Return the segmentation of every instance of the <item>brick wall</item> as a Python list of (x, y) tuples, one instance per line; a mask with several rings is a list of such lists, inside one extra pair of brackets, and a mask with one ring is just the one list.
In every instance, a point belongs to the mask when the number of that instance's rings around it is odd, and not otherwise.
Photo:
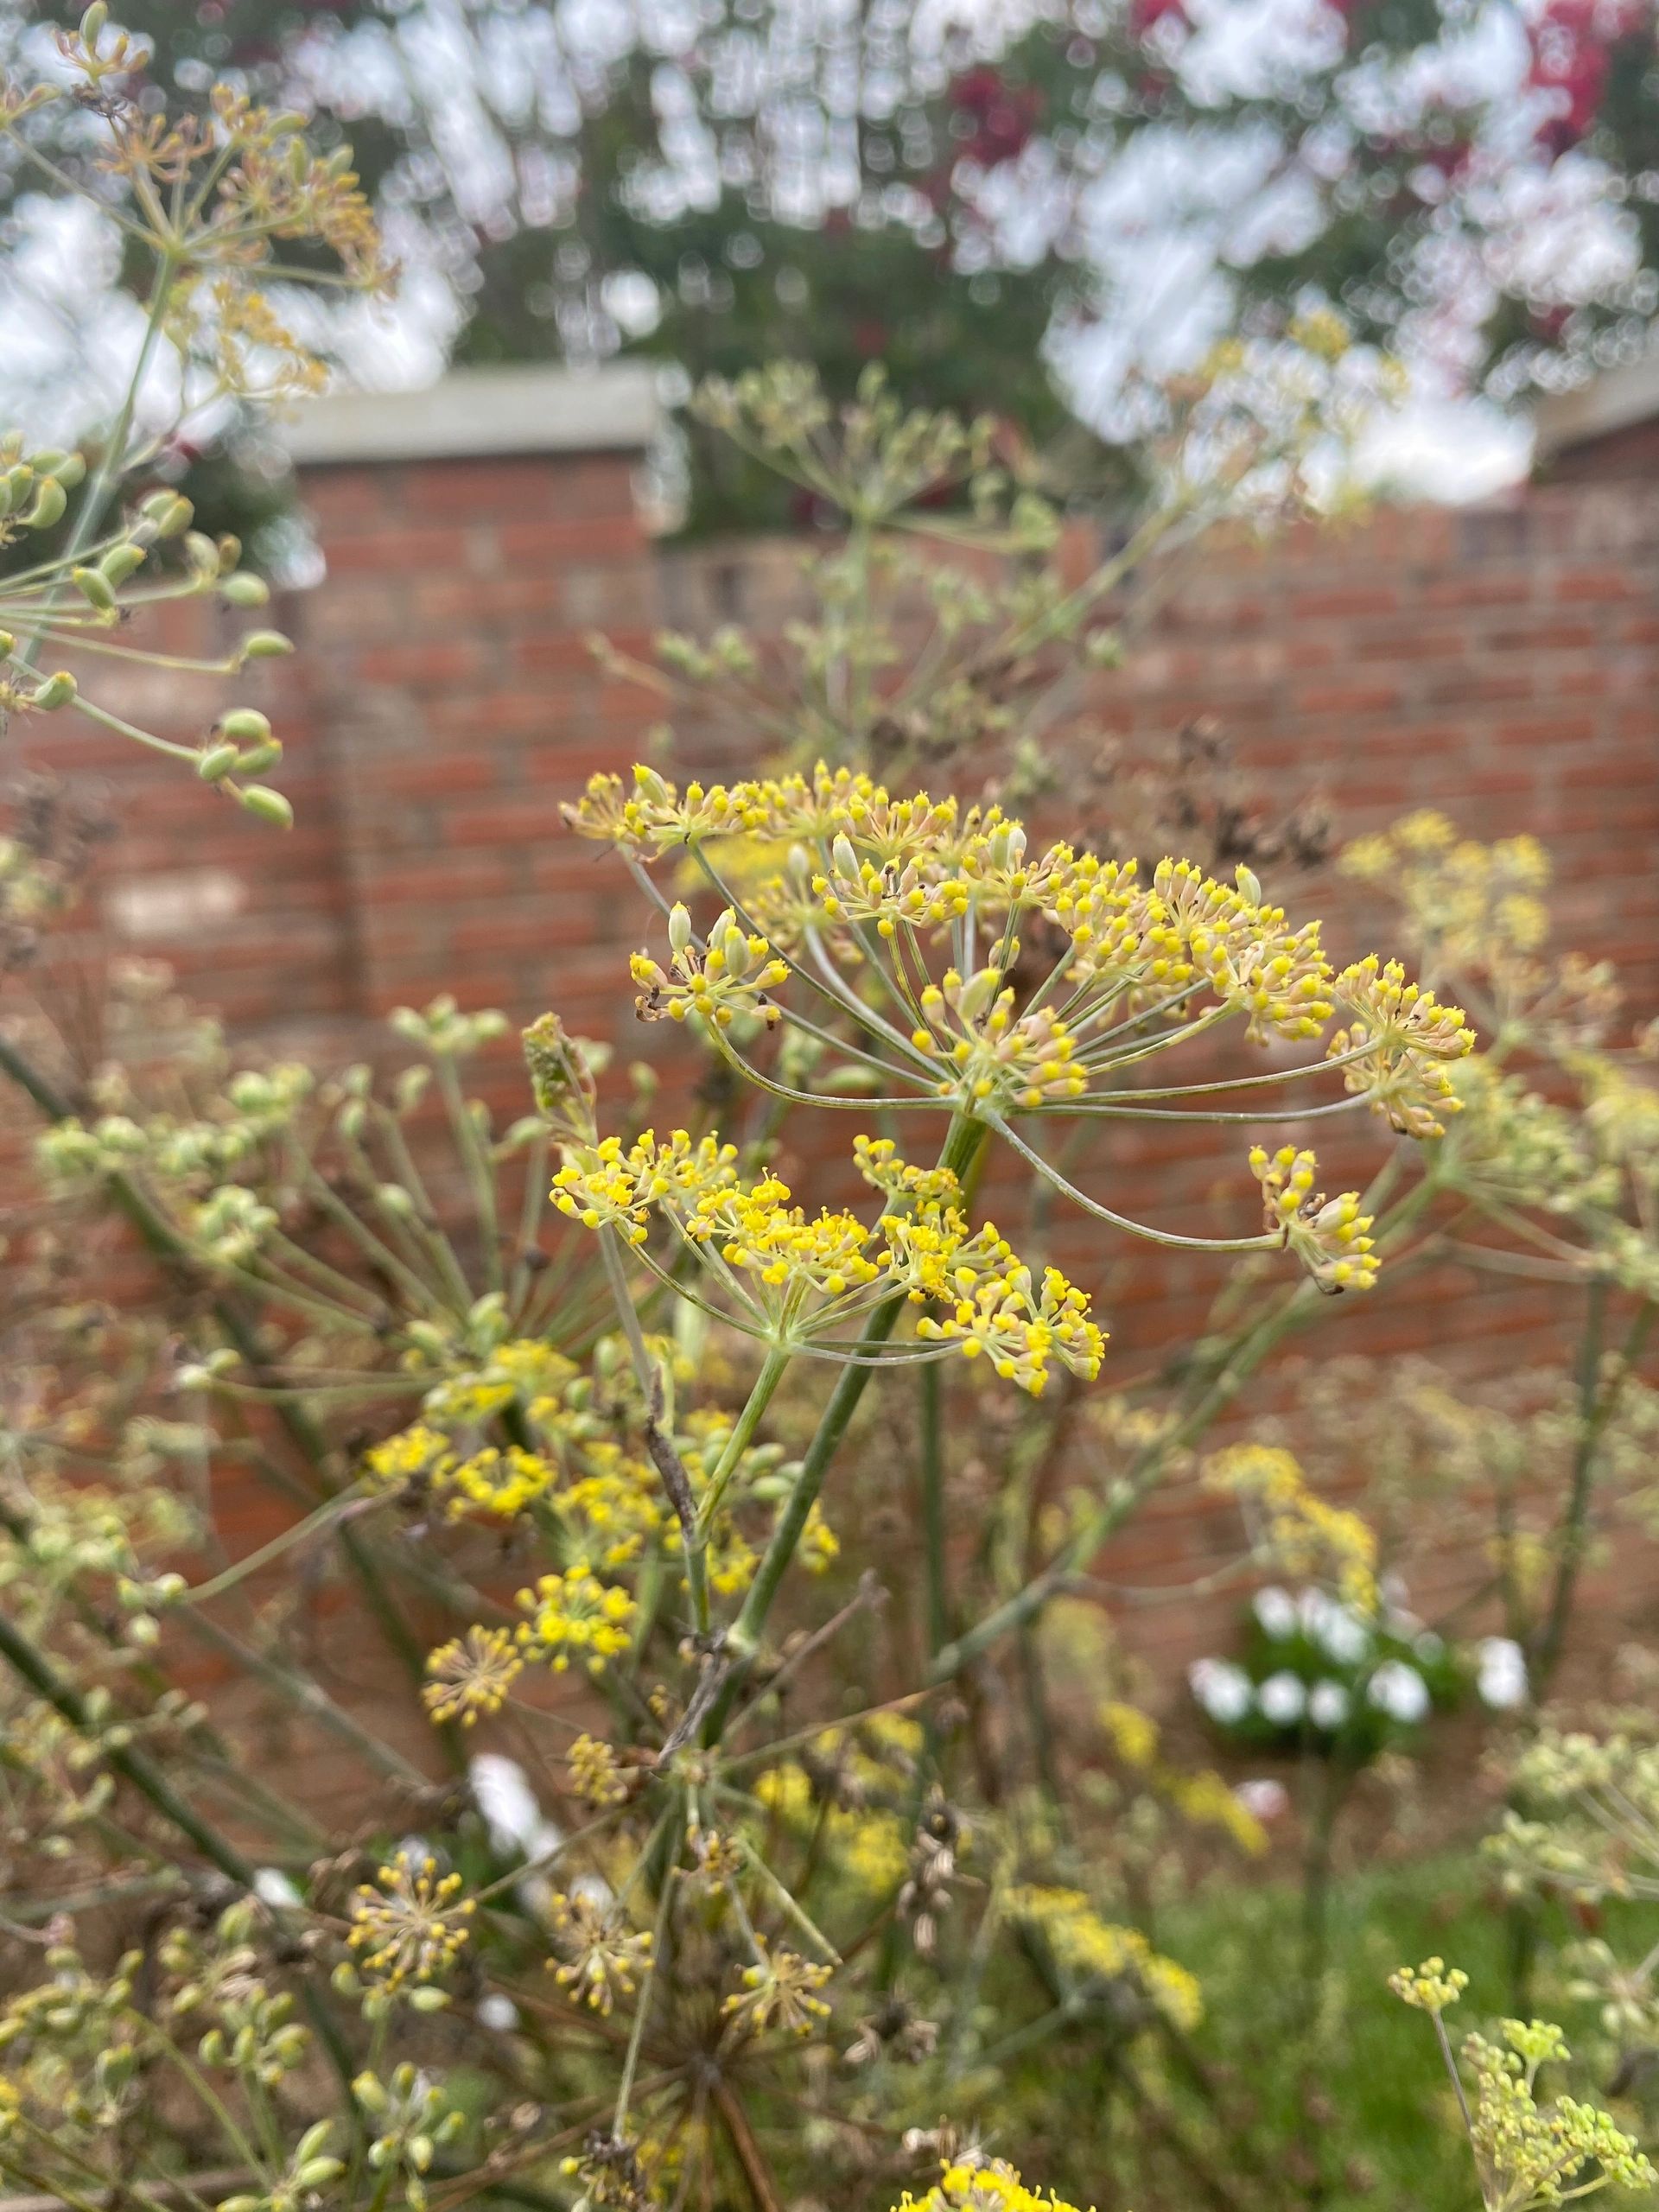
[[(616, 863), (564, 834), (557, 810), (595, 769), (628, 767), (658, 709), (655, 699), (599, 671), (583, 641), (596, 628), (637, 649), (659, 623), (780, 622), (798, 594), (796, 555), (776, 543), (684, 551), (654, 547), (636, 517), (627, 452), (312, 466), (301, 474), (330, 582), (273, 610), (302, 651), (262, 671), (265, 704), (289, 746), (283, 779), (299, 819), (287, 837), (243, 817), (184, 773), (60, 717), (35, 739), (43, 762), (106, 787), (124, 825), (101, 882), (105, 922), (124, 948), (163, 957), (245, 1037), (343, 1062), (373, 1048), (388, 1008), (444, 989), (524, 1020), (554, 1004), (580, 1033), (616, 1035), (630, 1056), (673, 1052), (676, 1033), (634, 1027), (626, 963), (643, 918)], [(1206, 561), (1122, 672), (1102, 678), (1101, 714), (1130, 746), (1155, 746), (1189, 715), (1216, 715), (1236, 739), (1243, 767), (1287, 799), (1322, 791), (1344, 840), (1420, 804), (1439, 804), (1482, 838), (1533, 830), (1556, 855), (1564, 942), (1620, 965), (1637, 1017), (1659, 1013), (1659, 483), (1549, 485), (1489, 508), (1386, 512), (1363, 528), (1217, 554)], [(1535, 1291), (1443, 1270), (1402, 1299), (1356, 1301), (1324, 1349), (1428, 1350), (1455, 1343), (1488, 1370), (1550, 1358), (1556, 1345), (1549, 1310)], [(1102, 1298), (1123, 1374), (1200, 1328), (1220, 1270), (1201, 1256), (1133, 1252), (1073, 1222), (1063, 1254)], [(1252, 1227), (1243, 1132), (1112, 1136), (1090, 1171), (1095, 1188), (1156, 1188), (1158, 1217), (1174, 1230), (1203, 1230), (1230, 1206)], [(199, 734), (217, 687), (143, 677), (131, 709), (168, 734)], [(1333, 954), (1364, 952), (1384, 932), (1339, 885), (1316, 880), (1298, 893), (1299, 909), (1327, 913)], [(1198, 1530), (1155, 1512), (1121, 1554), (1126, 1575), (1189, 1568)], [(682, 768), (741, 769), (720, 730), (691, 733)], [(217, 619), (191, 608), (171, 626), (168, 643), (200, 645)], [(686, 1065), (664, 1060), (664, 1123), (681, 1118)], [(492, 1086), (509, 1115), (523, 1105), (514, 1060), (504, 1053)]]

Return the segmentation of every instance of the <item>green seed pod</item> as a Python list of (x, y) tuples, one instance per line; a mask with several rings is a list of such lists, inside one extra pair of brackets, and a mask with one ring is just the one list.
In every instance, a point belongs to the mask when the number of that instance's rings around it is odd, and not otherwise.
[(0, 474), (0, 512), (9, 515), (16, 512), (29, 496), (35, 481), (35, 472), (27, 463), (18, 463)]
[(79, 34), (82, 40), (89, 48), (95, 47), (108, 21), (107, 0), (94, 0), (86, 10), (80, 21)]
[(196, 772), (199, 778), (205, 782), (212, 784), (219, 782), (238, 766), (238, 748), (232, 743), (219, 742), (203, 750), (198, 756)]
[(67, 509), (67, 494), (59, 479), (48, 476), (38, 479), (33, 503), (22, 518), (25, 526), (32, 529), (50, 528), (61, 519)]
[(98, 569), (78, 566), (72, 572), (72, 580), (89, 605), (99, 612), (113, 613), (116, 606), (115, 592), (109, 580)]
[(270, 596), (269, 588), (263, 580), (251, 574), (238, 572), (221, 577), (219, 587), (220, 597), (231, 606), (245, 608), (260, 607), (267, 604)]
[(256, 743), (268, 740), (271, 734), (269, 719), (255, 709), (237, 709), (230, 711), (220, 717), (216, 727), (220, 738), (241, 744)]
[(48, 677), (25, 702), (28, 706), (44, 711), (56, 710), (76, 698), (78, 689), (75, 678), (67, 671), (59, 671)]
[(251, 775), (263, 774), (283, 759), (283, 748), (280, 741), (272, 736), (243, 752), (238, 763), (239, 772)]
[(303, 2162), (297, 2170), (295, 2179), (301, 2188), (320, 2187), (337, 2178), (345, 2170), (343, 2162), (336, 2158), (325, 2156)]
[(145, 548), (130, 540), (111, 549), (99, 563), (99, 571), (111, 586), (118, 587), (129, 579), (143, 563), (147, 557)]
[(240, 654), (245, 660), (287, 656), (295, 651), (292, 641), (281, 632), (270, 630), (253, 632), (241, 640)]
[(143, 504), (141, 512), (159, 538), (169, 539), (178, 536), (188, 528), (194, 518), (194, 506), (188, 499), (175, 493), (164, 492), (154, 495)]
[(285, 797), (267, 786), (251, 784), (238, 791), (238, 803), (247, 810), (264, 821), (285, 829), (291, 828), (294, 817), (292, 806)]

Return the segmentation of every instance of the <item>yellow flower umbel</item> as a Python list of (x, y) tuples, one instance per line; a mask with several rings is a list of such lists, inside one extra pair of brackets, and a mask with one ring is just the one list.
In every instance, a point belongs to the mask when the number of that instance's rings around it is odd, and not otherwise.
[(1127, 1981), (1139, 1989), (1152, 2012), (1187, 2032), (1203, 2018), (1203, 1999), (1197, 1979), (1185, 1968), (1154, 1950), (1140, 1930), (1101, 1919), (1083, 1891), (1029, 1885), (1011, 1890), (1004, 1902), (1008, 1916), (1042, 1935), (1061, 1970), (1082, 1978)]
[(1475, 2086), (1472, 2108), (1441, 2017), (1467, 1988), (1468, 1975), (1433, 1957), (1415, 1969), (1403, 1967), (1389, 1978), (1389, 1986), (1403, 2002), (1430, 2014), (1445, 2065), (1454, 2084), (1486, 2212), (1529, 2212), (1611, 2187), (1646, 2190), (1659, 2182), (1659, 2172), (1607, 2113), (1564, 2094), (1541, 2106), (1535, 2090), (1541, 2067), (1564, 2065), (1572, 2056), (1560, 2027), (1546, 2021), (1500, 2021), (1498, 2043), (1475, 2033), (1464, 2038), (1461, 2059)]
[(531, 1589), (518, 1592), (516, 1601), (531, 1617), (516, 1630), (518, 1646), (526, 1657), (544, 1662), (556, 1672), (565, 1672), (574, 1662), (594, 1675), (602, 1672), (607, 1662), (628, 1649), (636, 1604), (630, 1593), (620, 1586), (602, 1584), (588, 1567), (577, 1566), (563, 1573), (556, 1572), (542, 1576)]
[[(1065, 1179), (1041, 1144), (1013, 1126), (1059, 1116), (1243, 1122), (1371, 1105), (1406, 1133), (1432, 1135), (1454, 1102), (1447, 1070), (1474, 1042), (1463, 1018), (1376, 960), (1332, 975), (1315, 923), (1292, 924), (1246, 868), (1224, 883), (1185, 860), (1165, 859), (1150, 872), (1060, 843), (1033, 852), (1022, 826), (1000, 811), (919, 795), (897, 798), (865, 775), (823, 769), (801, 775), (678, 791), (653, 769), (637, 769), (631, 794), (614, 778), (597, 778), (569, 817), (578, 833), (613, 844), (653, 899), (649, 869), (668, 855), (700, 870), (722, 906), (701, 938), (688, 905), (666, 906), (669, 961), (636, 955), (642, 1016), (700, 1019), (712, 1044), (740, 1072), (779, 1098), (842, 1109), (872, 1097), (883, 1110), (943, 1113), (995, 1132), (1055, 1188), (1097, 1217), (1159, 1243), (1224, 1252), (1289, 1243), (1326, 1289), (1364, 1287), (1376, 1272), (1356, 1195), (1344, 1193), (1314, 1221), (1303, 1209), (1313, 1181), (1255, 1236), (1177, 1236), (1101, 1204)], [(1256, 1104), (1263, 1090), (1326, 1075), (1325, 1060), (1222, 1082), (1147, 1086), (1140, 1064), (1230, 1022), (1257, 1043), (1321, 1037), (1341, 1000), (1352, 1017), (1331, 1055), (1341, 1062), (1345, 1095), (1306, 1110)], [(616, 1182), (620, 1154), (595, 1146), (567, 1160), (569, 1211), (639, 1241), (639, 1193)], [(772, 881), (757, 882), (726, 859), (734, 837), (785, 855)], [(740, 1012), (792, 1033), (769, 1058), (756, 1023), (734, 1023)]]
[(1329, 1503), (1309, 1488), (1297, 1459), (1282, 1448), (1248, 1443), (1229, 1447), (1208, 1459), (1204, 1472), (1206, 1485), (1249, 1501), (1262, 1518), (1262, 1550), (1283, 1571), (1296, 1577), (1327, 1573), (1349, 1605), (1366, 1615), (1377, 1611), (1376, 1535), (1359, 1515)]
[(975, 2156), (947, 2163), (939, 2183), (919, 2200), (906, 2191), (893, 2212), (1078, 2212), (1078, 2209), (1049, 2194), (1040, 2194), (1025, 2186), (1017, 2170), (1003, 2162)]
[(499, 1713), (505, 1703), (512, 1684), (523, 1671), (524, 1661), (507, 1630), (473, 1625), (461, 1637), (433, 1650), (427, 1660), (428, 1680), (422, 1691), (423, 1700), (433, 1721), (441, 1725), (454, 1720), (468, 1728), (480, 1718)]
[(458, 1872), (439, 1875), (435, 1858), (401, 1850), (391, 1862), (377, 1871), (377, 1887), (359, 1886), (353, 1900), (348, 1942), (362, 1971), (390, 1995), (410, 1981), (425, 1984), (440, 1978), (454, 1962), (467, 1941), (474, 1903), (458, 1897), (463, 1883)]
[(1318, 1166), (1313, 1153), (1287, 1146), (1271, 1155), (1258, 1146), (1249, 1155), (1249, 1166), (1262, 1187), (1265, 1216), (1270, 1231), (1303, 1261), (1318, 1287), (1328, 1294), (1370, 1288), (1375, 1282), (1379, 1265), (1369, 1232), (1373, 1218), (1361, 1213), (1358, 1195), (1347, 1192), (1331, 1200), (1314, 1190)]
[[(1099, 1370), (1105, 1338), (1090, 1317), (1088, 1297), (1051, 1267), (1039, 1286), (990, 1223), (974, 1229), (959, 1206), (957, 1179), (947, 1168), (913, 1169), (897, 1158), (891, 1141), (858, 1138), (855, 1149), (860, 1170), (887, 1196), (888, 1208), (872, 1226), (844, 1210), (809, 1216), (775, 1175), (747, 1181), (736, 1174), (734, 1148), (677, 1131), (664, 1143), (648, 1130), (625, 1153), (616, 1139), (597, 1147), (569, 1147), (553, 1186), (556, 1203), (589, 1228), (611, 1228), (643, 1248), (652, 1214), (667, 1224), (703, 1272), (714, 1312), (767, 1344), (833, 1357), (854, 1350), (849, 1334), (893, 1297), (944, 1311), (918, 1319), (920, 1344), (985, 1358), (998, 1375), (1039, 1395), (1056, 1363), (1090, 1379)], [(929, 1355), (916, 1345), (896, 1347), (891, 1357), (913, 1359)], [(673, 1279), (678, 1294), (689, 1294), (683, 1275)]]

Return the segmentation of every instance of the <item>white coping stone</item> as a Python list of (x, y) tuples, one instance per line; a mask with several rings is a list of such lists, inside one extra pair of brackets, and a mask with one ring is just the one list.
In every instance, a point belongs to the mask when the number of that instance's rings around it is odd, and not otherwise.
[(299, 403), (289, 418), (271, 425), (274, 435), (296, 467), (516, 454), (643, 449), (654, 439), (661, 416), (655, 372), (647, 364), (628, 362), (588, 369), (528, 365), (458, 370), (422, 390), (379, 393), (344, 390)]
[(1541, 403), (1535, 410), (1536, 450), (1540, 460), (1659, 415), (1659, 350), (1637, 360), (1601, 374), (1577, 390), (1554, 396)]

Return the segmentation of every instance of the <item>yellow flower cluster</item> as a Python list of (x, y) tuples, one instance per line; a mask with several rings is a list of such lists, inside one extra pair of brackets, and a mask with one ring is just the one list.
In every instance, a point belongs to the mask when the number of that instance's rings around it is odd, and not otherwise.
[(1202, 1993), (1196, 1978), (1185, 1968), (1154, 1950), (1140, 1930), (1103, 1921), (1081, 1891), (1024, 1885), (1010, 1891), (1004, 1903), (1009, 1916), (1039, 1931), (1063, 1969), (1086, 1978), (1134, 1980), (1155, 2011), (1176, 2027), (1191, 2031), (1203, 2018)]
[(608, 2016), (618, 1996), (632, 1997), (640, 1974), (650, 1966), (653, 1945), (652, 1933), (633, 1929), (613, 1900), (582, 1892), (554, 1897), (551, 1910), (553, 1929), (565, 1955), (550, 1964), (556, 1981), (594, 2012)]
[(1444, 1134), (1442, 1116), (1461, 1110), (1448, 1065), (1467, 1056), (1476, 1041), (1460, 1008), (1443, 1005), (1407, 977), (1398, 961), (1383, 964), (1373, 955), (1342, 971), (1335, 982), (1336, 995), (1355, 1018), (1332, 1039), (1327, 1056), (1335, 1058), (1361, 1052), (1343, 1071), (1347, 1090), (1363, 1093), (1395, 1130), (1421, 1139)]
[(1330, 1199), (1313, 1191), (1318, 1166), (1313, 1153), (1287, 1146), (1271, 1154), (1259, 1146), (1249, 1155), (1249, 1166), (1262, 1187), (1266, 1224), (1299, 1256), (1320, 1289), (1332, 1294), (1372, 1287), (1379, 1265), (1370, 1234), (1373, 1217), (1361, 1213), (1359, 1195), (1349, 1192)]
[(524, 1664), (512, 1637), (505, 1629), (470, 1626), (463, 1636), (438, 1647), (429, 1655), (426, 1669), (429, 1679), (422, 1690), (423, 1701), (435, 1724), (458, 1721), (464, 1728), (474, 1726), (480, 1718), (500, 1712)]
[(463, 1880), (456, 1872), (440, 1877), (435, 1858), (404, 1851), (376, 1872), (377, 1887), (359, 1886), (352, 1902), (347, 1944), (359, 1954), (359, 1965), (391, 1994), (410, 1980), (423, 1984), (438, 1977), (451, 1966), (468, 1940), (474, 1901), (458, 1900)]
[(1363, 1613), (1375, 1613), (1378, 1603), (1376, 1535), (1359, 1515), (1329, 1503), (1309, 1488), (1300, 1465), (1291, 1452), (1275, 1446), (1243, 1443), (1214, 1454), (1205, 1465), (1205, 1481), (1210, 1487), (1255, 1501), (1265, 1517), (1264, 1543), (1277, 1564), (1292, 1575), (1332, 1574), (1345, 1602)]
[(635, 1007), (641, 1019), (683, 1020), (692, 1011), (725, 1028), (738, 1013), (753, 1014), (772, 1025), (780, 1016), (766, 995), (787, 979), (788, 963), (774, 956), (765, 936), (745, 933), (729, 906), (715, 919), (702, 946), (696, 943), (687, 907), (676, 904), (669, 916), (670, 969), (666, 971), (644, 951), (632, 955), (630, 971), (640, 991)]
[(890, 1141), (856, 1140), (856, 1157), (865, 1177), (912, 1208), (905, 1214), (885, 1214), (873, 1228), (849, 1212), (824, 1211), (813, 1218), (792, 1203), (790, 1187), (772, 1175), (748, 1183), (737, 1177), (733, 1147), (676, 1131), (664, 1145), (648, 1130), (626, 1151), (615, 1138), (594, 1146), (568, 1146), (553, 1187), (556, 1205), (588, 1226), (615, 1225), (635, 1243), (644, 1242), (652, 1207), (667, 1220), (728, 1296), (729, 1316), (738, 1326), (772, 1342), (833, 1345), (836, 1333), (894, 1294), (948, 1308), (943, 1319), (923, 1318), (918, 1336), (988, 1360), (998, 1375), (1039, 1395), (1056, 1361), (1090, 1379), (1099, 1370), (1105, 1338), (1089, 1316), (1088, 1297), (1051, 1267), (1039, 1287), (990, 1223), (974, 1230), (955, 1204), (957, 1183), (947, 1169), (913, 1170), (897, 1158)]
[[(1041, 914), (1071, 940), (1062, 970), (1093, 1013), (1122, 996), (1128, 1010), (1209, 988), (1218, 1003), (1246, 1015), (1253, 1035), (1315, 1036), (1331, 1017), (1330, 975), (1313, 924), (1293, 930), (1245, 869), (1230, 887), (1186, 861), (1163, 861), (1146, 886), (1135, 868), (1058, 843), (1028, 861), (1024, 828), (995, 807), (963, 809), (954, 799), (894, 799), (870, 778), (819, 766), (810, 783), (800, 776), (711, 788), (690, 784), (683, 798), (653, 770), (636, 767), (631, 797), (617, 777), (596, 777), (567, 816), (579, 834), (613, 844), (645, 864), (670, 850), (741, 834), (788, 849), (797, 840), (817, 846), (822, 864), (787, 867), (772, 893), (755, 897), (777, 941), (786, 947), (811, 932), (840, 942), (850, 930), (870, 929), (890, 944), (946, 929), (971, 911), (982, 918)], [(717, 1019), (725, 1018), (725, 980), (734, 972), (753, 989), (769, 990), (783, 979), (772, 940), (747, 933), (730, 908), (716, 921), (704, 951), (696, 949), (683, 908), (676, 908), (670, 920), (671, 976), (643, 954), (635, 964), (647, 1013), (683, 1015), (702, 989)], [(940, 997), (918, 1013), (938, 1018), (948, 1002)], [(993, 992), (976, 1014), (982, 1021), (998, 1002)]]
[(1550, 913), (1546, 897), (1552, 873), (1548, 853), (1534, 837), (1522, 836), (1487, 845), (1459, 837), (1455, 826), (1443, 815), (1427, 809), (1404, 817), (1385, 833), (1357, 841), (1342, 854), (1342, 868), (1361, 880), (1383, 886), (1404, 907), (1415, 938), (1454, 969), (1487, 975), (1512, 985), (1529, 984), (1536, 979), (1535, 957), (1550, 935)]
[(579, 1566), (541, 1576), (531, 1589), (518, 1592), (515, 1601), (531, 1618), (517, 1630), (517, 1641), (526, 1656), (548, 1663), (556, 1673), (567, 1670), (574, 1659), (594, 1675), (602, 1672), (607, 1662), (628, 1649), (637, 1605), (631, 1594), (620, 1586), (602, 1584), (588, 1567)]
[(772, 1948), (762, 1939), (756, 1939), (756, 1959), (741, 1974), (741, 1988), (725, 1998), (721, 2012), (741, 2032), (760, 2035), (774, 2026), (786, 2034), (805, 2037), (830, 2014), (830, 2005), (817, 1994), (830, 1977), (830, 1967), (809, 1961), (788, 1948)]
[(1039, 2195), (1022, 2183), (1019, 2171), (1005, 2163), (977, 2157), (947, 2163), (939, 2183), (918, 2201), (907, 2190), (892, 2212), (1078, 2212), (1077, 2208), (1049, 2194)]
[(1160, 1757), (1160, 1732), (1156, 1720), (1139, 1707), (1115, 1700), (1103, 1702), (1096, 1719), (1117, 1757), (1195, 1826), (1222, 1830), (1243, 1852), (1256, 1857), (1267, 1849), (1268, 1838), (1262, 1826), (1220, 1775), (1210, 1769), (1187, 1772), (1166, 1764)]

